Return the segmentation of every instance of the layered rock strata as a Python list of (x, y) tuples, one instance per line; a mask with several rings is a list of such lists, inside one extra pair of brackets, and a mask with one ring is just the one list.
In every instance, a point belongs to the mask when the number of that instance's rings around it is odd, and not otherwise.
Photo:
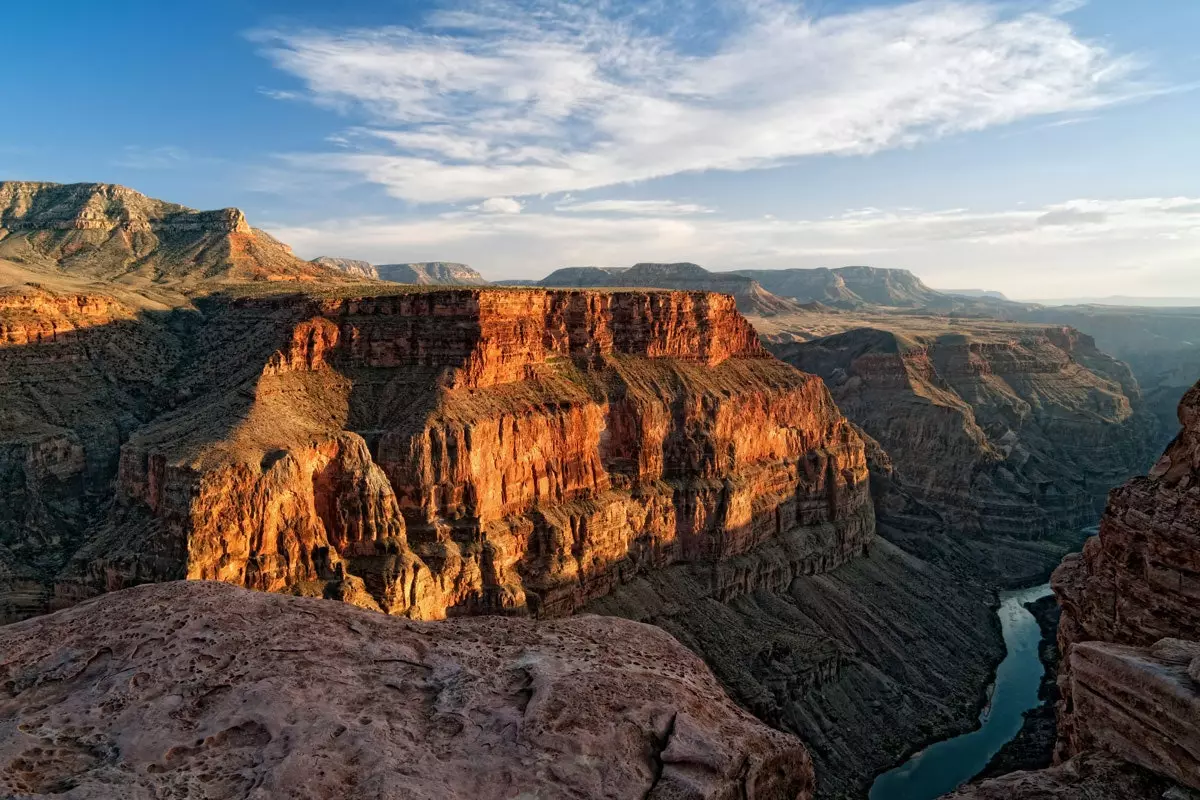
[(176, 582), (117, 592), (54, 614), (0, 629), (0, 793), (6, 796), (94, 798), (231, 797), (511, 798), (515, 797), (802, 800), (811, 797), (813, 769), (799, 740), (768, 728), (732, 704), (700, 660), (659, 629), (613, 618), (583, 617), (538, 624), (514, 619), (456, 620), (430, 625), (365, 612), (339, 604), (251, 592), (218, 583)]
[(1200, 659), (1200, 594), (1200, 384), (1189, 391), (1178, 408), (1182, 430), (1147, 476), (1136, 478), (1113, 492), (1097, 536), (1089, 541), (1081, 554), (1069, 557), (1055, 573), (1053, 585), (1064, 611), (1059, 631), (1060, 649), (1066, 656), (1058, 683), (1064, 697), (1059, 708), (1059, 753), (1064, 756), (1098, 747), (1200, 789), (1200, 746), (1198, 718)]
[[(637, 575), (678, 563), (707, 564), (711, 595), (725, 599), (759, 587), (785, 588), (794, 576), (833, 568), (864, 551), (874, 530), (862, 441), (833, 405), (822, 383), (769, 357), (729, 297), (679, 292), (622, 293), (476, 290), (419, 292), (322, 300), (297, 296), (210, 300), (161, 393), (177, 405), (136, 430), (120, 451), (117, 502), (54, 582), (58, 605), (134, 583), (183, 577), (222, 580), (258, 589), (340, 597), (365, 606), (424, 619), (466, 613), (568, 614)], [(770, 573), (746, 572), (736, 559), (764, 546), (779, 560)]]
[[(974, 729), (986, 688), (1004, 652), (990, 594), (908, 554), (883, 540), (873, 545), (868, 555), (816, 574), (797, 577), (778, 591), (757, 590), (723, 603), (708, 593), (706, 576), (688, 565), (644, 575), (588, 606), (588, 610), (656, 623), (701, 655), (738, 703), (775, 727), (794, 733), (804, 741), (817, 768), (817, 797), (838, 800), (862, 799), (875, 775), (897, 763), (921, 745)], [(780, 562), (762, 548), (738, 560), (747, 573), (769, 574)]]
[(1141, 396), (1127, 367), (1099, 352), (1089, 338), (1069, 328), (1031, 329), (997, 323), (962, 332), (925, 331), (915, 321), (909, 330), (857, 329), (807, 342), (771, 345), (777, 355), (803, 370), (823, 376), (844, 413), (882, 446), (892, 462), (879, 503), (880, 522), (893, 540), (929, 558), (1005, 583), (1019, 583), (1047, 573), (1082, 528), (1099, 518), (1107, 490), (1148, 462), (1152, 422), (1138, 411)]

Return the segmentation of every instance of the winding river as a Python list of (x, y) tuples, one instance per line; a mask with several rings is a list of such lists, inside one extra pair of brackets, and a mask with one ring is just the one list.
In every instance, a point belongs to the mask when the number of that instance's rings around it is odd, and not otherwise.
[(1008, 653), (997, 669), (990, 702), (980, 716), (981, 727), (975, 731), (936, 743), (915, 754), (904, 763), (876, 779), (869, 794), (870, 800), (930, 800), (951, 791), (980, 772), (1000, 749), (1017, 734), (1023, 723), (1023, 712), (1038, 705), (1038, 690), (1043, 671), (1038, 652), (1041, 635), (1037, 621), (1023, 605), (1050, 594), (1049, 584), (1018, 591), (1002, 593), (998, 612)]

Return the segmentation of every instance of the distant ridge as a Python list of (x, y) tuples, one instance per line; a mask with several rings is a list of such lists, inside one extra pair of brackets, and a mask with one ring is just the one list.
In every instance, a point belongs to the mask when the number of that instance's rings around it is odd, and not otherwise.
[(366, 261), (326, 256), (313, 259), (313, 263), (329, 267), (351, 275), (397, 283), (419, 285), (467, 285), (480, 286), (489, 284), (479, 272), (465, 264), (450, 262), (417, 262), (374, 265)]
[(802, 310), (798, 303), (777, 296), (764, 288), (754, 279), (732, 273), (712, 272), (691, 262), (661, 263), (642, 262), (628, 268), (570, 267), (558, 269), (540, 281), (539, 285), (549, 287), (623, 287), (710, 291), (732, 295), (742, 313), (770, 316)]
[(151, 198), (121, 185), (97, 183), (59, 184), (55, 183), (10, 181), (0, 183), (0, 261), (47, 279), (63, 277), (89, 281), (118, 281), (124, 286), (169, 285), (186, 291), (202, 285), (263, 281), (345, 280), (340, 273), (296, 257), (288, 247), (264, 232), (251, 227), (243, 213), (235, 207), (205, 212)]

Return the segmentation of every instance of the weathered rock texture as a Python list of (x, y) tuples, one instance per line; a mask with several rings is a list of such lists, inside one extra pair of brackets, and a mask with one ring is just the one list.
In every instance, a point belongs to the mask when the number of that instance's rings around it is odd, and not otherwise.
[(218, 281), (303, 280), (337, 280), (341, 273), (294, 257), (290, 249), (262, 231), (252, 228), (240, 210), (198, 211), (146, 197), (130, 189), (110, 184), (61, 184), (0, 181), (0, 259), (51, 273), (92, 280), (167, 283), (189, 286)]
[(1187, 393), (1178, 410), (1183, 429), (1148, 476), (1136, 478), (1113, 492), (1097, 536), (1088, 542), (1082, 554), (1068, 557), (1054, 575), (1054, 588), (1064, 609), (1059, 634), (1060, 649), (1066, 656), (1059, 683), (1063, 696), (1059, 711), (1060, 754), (1067, 755), (1098, 747), (1200, 789), (1200, 658), (1200, 575), (1200, 384)]
[[(862, 799), (874, 776), (908, 756), (914, 747), (973, 729), (995, 666), (1003, 656), (1003, 645), (987, 593), (917, 559), (883, 540), (872, 545), (869, 554), (829, 571), (800, 577), (771, 592), (768, 585), (724, 603), (707, 593), (707, 583), (694, 567), (679, 567), (644, 575), (592, 604), (588, 609), (650, 622), (662, 627), (703, 657), (737, 701), (764, 720), (803, 739), (816, 764), (818, 797), (842, 800)], [(761, 549), (738, 560), (747, 574), (768, 574), (780, 564)]]
[[(678, 563), (705, 564), (712, 596), (728, 598), (760, 586), (786, 587), (794, 575), (828, 570), (864, 551), (874, 531), (862, 440), (834, 407), (822, 383), (771, 358), (728, 297), (695, 293), (461, 290), (328, 299), (292, 296), (200, 301), (204, 319), (173, 326), (181, 338), (163, 383), (145, 390), (157, 407), (136, 406), (128, 427), (91, 452), (70, 420), (63, 421), (61, 459), (100, 458), (94, 474), (64, 471), (102, 499), (116, 468), (116, 501), (105, 514), (57, 513), (62, 533), (53, 543), (24, 541), (8, 555), (6, 604), (10, 618), (36, 609), (30, 577), (53, 584), (57, 604), (141, 582), (184, 577), (222, 580), (258, 589), (340, 597), (371, 608), (422, 618), (485, 612), (565, 615), (639, 574)], [(0, 519), (13, 519), (13, 541), (28, 524), (25, 498), (50, 493), (42, 458), (25, 449)], [(37, 378), (44, 392), (55, 379), (107, 370), (89, 349), (74, 367)], [(736, 559), (764, 546), (778, 559), (769, 574), (747, 573)], [(38, 340), (11, 351), (35, 362), (63, 344)], [(101, 398), (92, 398), (81, 412), (88, 424), (113, 424)]]
[(1003, 582), (1016, 583), (1044, 575), (1076, 537), (1075, 532), (1099, 518), (1107, 490), (1149, 461), (1152, 423), (1140, 413), (1138, 387), (1126, 366), (1098, 351), (1089, 338), (1069, 328), (1033, 329), (1001, 323), (978, 323), (953, 332), (939, 332), (932, 322), (924, 329), (918, 319), (905, 328), (861, 328), (811, 341), (772, 345), (773, 352), (802, 370), (822, 375), (845, 414), (881, 445), (891, 460), (890, 475), (883, 475), (878, 511), (884, 531), (895, 541), (927, 557)]
[(527, 620), (476, 619), (427, 624), (370, 614), (344, 605), (252, 592), (217, 583), (180, 582), (135, 588), (106, 596), (55, 614), (0, 628), (0, 795), (35, 798), (311, 798), (512, 798), (517, 797), (802, 800), (811, 796), (813, 769), (799, 740), (768, 728), (732, 704), (700, 660), (657, 628), (611, 618), (587, 617), (537, 624)]

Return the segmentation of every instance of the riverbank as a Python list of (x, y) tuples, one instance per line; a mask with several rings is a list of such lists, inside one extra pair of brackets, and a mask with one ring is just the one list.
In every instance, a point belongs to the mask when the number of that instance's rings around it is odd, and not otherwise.
[(1024, 604), (1049, 594), (1049, 586), (1044, 585), (1020, 591), (1003, 593), (997, 615), (1002, 628), (1007, 654), (996, 670), (991, 701), (980, 716), (978, 728), (968, 733), (940, 741), (916, 753), (903, 764), (878, 776), (871, 788), (870, 800), (932, 800), (964, 783), (987, 765), (995, 754), (1022, 729), (1025, 711), (1038, 705), (1038, 692), (1043, 670), (1039, 659), (1040, 627)]
[(1022, 728), (1014, 738), (1004, 746), (980, 773), (972, 781), (990, 778), (1016, 771), (1043, 769), (1051, 765), (1055, 740), (1057, 735), (1056, 708), (1059, 696), (1057, 678), (1060, 656), (1057, 645), (1057, 631), (1061, 610), (1054, 595), (1040, 598), (1025, 605), (1037, 622), (1041, 633), (1039, 656), (1044, 671), (1038, 690), (1039, 705), (1025, 713)]

